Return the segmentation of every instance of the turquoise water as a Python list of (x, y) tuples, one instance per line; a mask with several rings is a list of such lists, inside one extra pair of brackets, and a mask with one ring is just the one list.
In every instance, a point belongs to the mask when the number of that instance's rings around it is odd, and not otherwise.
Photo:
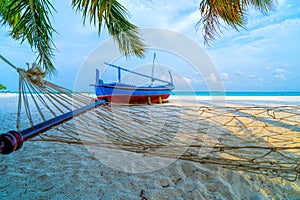
[[(300, 92), (203, 92), (205, 91), (199, 92), (185, 92), (179, 91), (181, 92), (172, 92), (171, 95), (175, 96), (300, 96)], [(10, 93), (0, 92), (0, 94), (8, 94)], [(92, 92), (87, 92), (85, 93), (94, 94), (93, 92)], [(17, 92), (13, 92), (10, 94), (17, 94)]]
[(188, 96), (300, 96), (300, 92), (174, 92), (170, 95)]

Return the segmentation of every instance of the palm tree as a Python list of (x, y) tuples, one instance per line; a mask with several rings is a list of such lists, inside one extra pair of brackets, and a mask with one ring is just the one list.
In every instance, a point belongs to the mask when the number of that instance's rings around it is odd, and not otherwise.
[(7, 89), (6, 86), (5, 86), (2, 84), (0, 84), (0, 92), (2, 90), (6, 90)]
[(196, 25), (196, 27), (203, 26), (203, 35), (205, 43), (207, 44), (211, 43), (214, 39), (217, 34), (221, 33), (220, 25), (221, 27), (221, 21), (225, 22), (229, 26), (237, 30), (240, 28), (244, 28), (244, 25), (247, 19), (246, 13), (249, 7), (253, 7), (257, 10), (265, 14), (266, 13), (275, 7), (275, 0), (201, 0), (199, 8), (200, 11), (201, 19)]
[[(0, 24), (10, 27), (10, 34), (13, 38), (22, 42), (27, 41), (33, 50), (37, 52), (37, 62), (46, 72), (53, 73), (55, 70), (52, 61), (54, 54), (55, 46), (52, 40), (52, 35), (56, 32), (49, 18), (55, 9), (49, 0), (0, 0)], [(143, 57), (145, 50), (145, 46), (139, 34), (138, 27), (128, 21), (129, 13), (124, 6), (120, 4), (117, 0), (72, 0), (72, 7), (83, 16), (83, 23), (89, 22), (97, 27), (99, 35), (104, 25), (109, 33), (114, 39), (123, 53), (128, 56), (133, 55)], [(244, 27), (246, 18), (245, 13), (250, 6), (251, 6), (264, 13), (268, 11), (274, 7), (274, 0), (200, 0), (199, 8), (201, 17), (201, 20), (197, 23), (197, 27), (203, 26), (203, 36), (207, 45), (214, 40), (215, 36), (221, 32), (220, 27), (221, 20), (231, 27), (238, 29)]]
[[(27, 41), (33, 50), (37, 52), (37, 64), (49, 73), (53, 73), (55, 69), (52, 62), (53, 54), (54, 56), (55, 46), (52, 40), (52, 35), (56, 32), (51, 23), (50, 18), (55, 9), (49, 0), (0, 0), (0, 24), (10, 27), (10, 31), (9, 33), (13, 38), (22, 42)], [(72, 6), (77, 12), (81, 12), (83, 17), (83, 22), (89, 21), (89, 23), (94, 24), (98, 29), (99, 35), (104, 24), (107, 28), (109, 34), (113, 36), (119, 47), (125, 55), (129, 55), (133, 54), (141, 57), (144, 55), (145, 47), (139, 35), (138, 27), (128, 21), (129, 13), (121, 4), (114, 0), (72, 0)]]

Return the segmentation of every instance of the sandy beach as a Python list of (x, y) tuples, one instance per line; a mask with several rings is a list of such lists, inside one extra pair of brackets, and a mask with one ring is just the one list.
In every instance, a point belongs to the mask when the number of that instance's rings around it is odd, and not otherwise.
[(0, 57), (0, 200), (300, 200), (300, 0), (264, 0), (136, 1), (73, 0), (69, 1), (50, 0), (32, 1), (5, 1), (0, 1), (1, 46)]
[[(0, 155), (0, 170), (2, 178), (0, 184), (0, 199), (135, 199), (139, 200), (152, 199), (247, 199), (252, 200), (275, 199), (300, 199), (300, 179), (293, 182), (278, 178), (248, 172), (226, 169), (219, 165), (205, 164), (180, 160), (175, 160), (168, 165), (156, 170), (142, 173), (129, 173), (124, 170), (117, 170), (104, 163), (91, 153), (90, 149), (80, 145), (52, 142), (34, 141), (36, 142), (26, 142), (22, 148), (18, 151), (6, 156)], [(300, 97), (264, 97), (260, 98), (250, 97), (226, 97), (226, 101), (211, 101), (205, 97), (196, 97), (196, 103), (206, 105), (215, 104), (224, 106), (241, 107), (253, 105), (262, 105), (273, 106), (300, 105)], [(0, 96), (1, 126), (1, 133), (14, 128), (17, 100), (15, 95)], [(167, 105), (194, 105), (195, 101), (189, 97), (171, 98)], [(286, 123), (297, 122), (295, 126), (299, 126), (299, 118), (289, 118), (289, 121), (282, 121)], [(294, 142), (299, 144), (299, 132), (295, 131)], [(122, 159), (125, 164), (130, 161), (124, 152)], [(248, 111), (244, 108), (244, 113), (257, 115), (258, 112)], [(134, 167), (142, 167), (145, 163), (136, 164), (131, 171), (135, 171)], [(294, 155), (299, 161), (299, 152), (295, 151)], [(250, 127), (253, 134), (260, 130)], [(274, 138), (268, 142), (278, 145)], [(231, 132), (239, 133), (236, 129), (230, 128)], [(262, 113), (260, 117), (267, 117)], [(279, 127), (280, 130), (285, 128)], [(258, 124), (262, 122), (254, 122)]]

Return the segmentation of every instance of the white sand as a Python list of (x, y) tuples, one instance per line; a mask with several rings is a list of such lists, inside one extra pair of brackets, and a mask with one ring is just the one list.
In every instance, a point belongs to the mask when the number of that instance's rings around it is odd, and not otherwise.
[(141, 196), (151, 199), (261, 199), (297, 199), (300, 194), (299, 182), (295, 183), (283, 181), (279, 179), (270, 179), (261, 175), (255, 175), (235, 172), (218, 168), (214, 166), (202, 165), (189, 162), (177, 161), (166, 168), (155, 172), (138, 174), (131, 174), (114, 170), (102, 164), (91, 156), (82, 146), (48, 143), (48, 144), (36, 142), (37, 143), (27, 143), (23, 150), (11, 155), (5, 157), (1, 156), (0, 161), (1, 182), (0, 185), (1, 190), (0, 195), (0, 199), (116, 199), (142, 199)]
[[(97, 160), (81, 145), (73, 145), (53, 143), (37, 142), (26, 142), (22, 149), (10, 155), (6, 156), (0, 155), (0, 171), (1, 175), (0, 190), (0, 199), (138, 199), (224, 199), (247, 199), (251, 200), (268, 199), (299, 199), (300, 195), (300, 181), (294, 182), (290, 182), (277, 178), (271, 178), (261, 175), (233, 171), (220, 168), (210, 165), (203, 165), (195, 163), (183, 161), (177, 161), (166, 167), (157, 171), (153, 172), (134, 174), (118, 171), (108, 167)], [(14, 123), (15, 109), (11, 109), (13, 104), (16, 102), (14, 98), (0, 98), (0, 108), (1, 132), (12, 129)]]
[(206, 96), (170, 96), (169, 99), (172, 102), (177, 102), (188, 103), (186, 102), (195, 103), (200, 103), (204, 102), (209, 103), (215, 103), (227, 101), (231, 102), (233, 101), (237, 101), (240, 103), (248, 103), (262, 105), (274, 105), (274, 103), (284, 105), (300, 105), (300, 96), (212, 96), (214, 97)]

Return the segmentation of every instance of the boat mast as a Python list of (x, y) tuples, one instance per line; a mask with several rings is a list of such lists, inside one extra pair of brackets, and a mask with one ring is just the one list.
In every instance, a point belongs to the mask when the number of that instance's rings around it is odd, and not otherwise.
[(106, 62), (104, 64), (108, 65), (108, 66), (116, 68), (121, 70), (124, 71), (134, 74), (145, 77), (152, 79), (156, 81), (165, 82), (163, 83), (171, 84), (170, 82), (156, 78), (152, 77), (139, 73), (123, 68)]
[(170, 70), (168, 71), (170, 76), (170, 81), (171, 85), (175, 85), (173, 83), (173, 78)]
[(154, 70), (156, 55), (156, 53), (154, 53), (153, 60), (152, 70), (151, 77), (151, 85), (153, 85), (153, 82), (156, 80), (153, 79), (154, 75)]
[(122, 82), (121, 81), (121, 69), (122, 68), (118, 67), (118, 83)]

